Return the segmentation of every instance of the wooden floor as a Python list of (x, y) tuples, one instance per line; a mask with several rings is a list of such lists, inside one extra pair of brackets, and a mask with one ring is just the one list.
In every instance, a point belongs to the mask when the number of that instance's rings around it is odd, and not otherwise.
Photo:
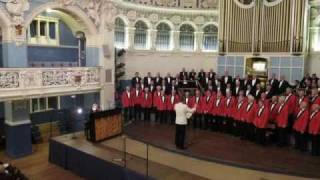
[(34, 152), (32, 155), (23, 158), (17, 159), (12, 159), (7, 156), (6, 155), (4, 151), (0, 151), (0, 160), (4, 162), (8, 162), (14, 166), (15, 166), (21, 170), (30, 180), (79, 180), (83, 179), (74, 174), (69, 171), (63, 169), (48, 162), (48, 142), (43, 144), (33, 146)]
[(129, 137), (172, 151), (185, 154), (189, 156), (195, 157), (225, 164), (235, 166), (258, 170), (302, 176), (307, 177), (320, 178), (320, 157), (316, 157), (296, 151), (296, 150), (288, 148), (281, 148), (274, 146), (260, 146), (250, 142), (241, 140), (238, 138), (223, 134), (206, 131), (189, 129), (187, 132), (187, 136), (188, 149), (183, 151), (175, 149), (174, 140), (174, 135), (175, 131), (174, 126), (145, 123), (134, 123), (126, 128), (125, 132)]

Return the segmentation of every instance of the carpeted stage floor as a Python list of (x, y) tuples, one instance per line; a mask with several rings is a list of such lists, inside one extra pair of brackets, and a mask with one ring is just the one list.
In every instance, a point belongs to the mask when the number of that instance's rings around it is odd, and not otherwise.
[(187, 134), (187, 150), (179, 150), (175, 148), (174, 141), (175, 126), (155, 124), (151, 123), (136, 122), (126, 127), (125, 132), (129, 137), (167, 150), (184, 154), (194, 157), (224, 164), (269, 172), (316, 178), (320, 178), (320, 157), (316, 157), (302, 153), (289, 147), (281, 148), (273, 145), (261, 146), (229, 135), (201, 130), (193, 130), (188, 127)]

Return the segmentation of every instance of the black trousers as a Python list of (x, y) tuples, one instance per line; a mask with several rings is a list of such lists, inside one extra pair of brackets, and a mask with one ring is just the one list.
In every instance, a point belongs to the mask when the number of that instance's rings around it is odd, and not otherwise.
[(132, 107), (124, 107), (123, 110), (124, 121), (125, 123), (130, 121), (132, 117), (132, 113), (133, 109)]
[(300, 150), (304, 152), (306, 151), (307, 147), (307, 135), (305, 133), (301, 133), (296, 131), (294, 131), (295, 143), (295, 148)]
[(167, 113), (168, 117), (169, 118), (167, 118), (169, 122), (168, 123), (172, 124), (170, 125), (174, 124), (175, 120), (175, 115), (176, 117), (175, 111), (168, 111)]
[(135, 105), (134, 108), (134, 115), (133, 116), (135, 120), (141, 120), (141, 117), (142, 109), (140, 105)]
[(150, 121), (151, 120), (150, 116), (152, 108), (143, 108), (144, 120), (145, 121)]
[(234, 122), (233, 118), (229, 117), (223, 117), (223, 122), (222, 126), (223, 132), (231, 134), (233, 134), (233, 122)]
[(288, 117), (288, 125), (287, 130), (288, 134), (291, 134), (293, 131), (293, 127), (295, 119), (295, 115), (294, 114), (290, 114)]
[(288, 143), (288, 132), (287, 128), (282, 128), (278, 127), (277, 129), (278, 139), (278, 145), (281, 146), (286, 146)]
[(312, 155), (316, 156), (320, 156), (320, 135), (311, 135), (312, 151), (311, 150)]
[(161, 124), (165, 123), (166, 119), (166, 117), (167, 111), (159, 111), (158, 109), (157, 114), (157, 122), (161, 123)]
[(176, 124), (176, 128), (175, 143), (177, 148), (182, 149), (186, 147), (184, 147), (186, 132), (186, 125), (180, 125)]
[(194, 113), (193, 117), (192, 118), (193, 127), (194, 129), (199, 128), (201, 129), (202, 125), (202, 115), (199, 113)]
[(235, 136), (240, 136), (240, 131), (241, 133), (240, 128), (240, 124), (241, 122), (237, 120), (233, 120), (232, 125), (232, 134)]
[(244, 125), (244, 129), (243, 127), (244, 133), (244, 138), (249, 140), (253, 141), (255, 140), (254, 136), (255, 136), (254, 130), (255, 132), (255, 128), (253, 124), (245, 122)]
[(212, 119), (213, 119), (212, 115), (207, 113), (208, 114), (204, 114), (204, 123), (202, 128), (206, 130), (210, 127)]
[(239, 123), (239, 133), (241, 138), (244, 139), (245, 139), (246, 135), (246, 123), (242, 121), (239, 121), (238, 125)]
[(211, 126), (211, 130), (214, 131), (224, 132), (223, 128), (223, 124), (224, 118), (220, 116), (213, 116), (213, 118)]
[(256, 136), (255, 142), (258, 144), (265, 145), (266, 143), (266, 129), (262, 128), (255, 128), (255, 138)]

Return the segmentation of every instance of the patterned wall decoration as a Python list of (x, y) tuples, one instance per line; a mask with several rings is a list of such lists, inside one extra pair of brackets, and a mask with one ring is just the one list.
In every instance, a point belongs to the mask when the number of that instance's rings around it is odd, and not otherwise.
[(145, 5), (160, 7), (178, 8), (199, 9), (208, 9), (217, 8), (219, 3), (219, 0), (123, 0), (130, 2)]

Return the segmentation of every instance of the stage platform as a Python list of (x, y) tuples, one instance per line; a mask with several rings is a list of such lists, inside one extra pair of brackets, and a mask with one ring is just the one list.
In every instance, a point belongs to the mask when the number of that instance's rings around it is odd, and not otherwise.
[[(127, 180), (159, 179), (176, 180), (178, 179), (191, 180), (195, 179), (200, 180), (207, 180), (207, 179), (190, 173), (181, 171), (174, 168), (151, 161), (146, 160), (145, 145), (135, 141), (132, 141), (124, 136), (120, 136), (98, 143), (92, 143), (86, 140), (83, 133), (77, 133), (74, 139), (72, 134), (68, 134), (50, 139), (49, 158), (50, 162), (70, 171), (86, 179), (104, 180), (109, 179), (118, 180), (116, 179)], [(143, 154), (142, 156), (126, 153), (125, 155), (123, 150), (124, 146), (130, 151), (133, 149), (139, 149), (140, 155)], [(123, 162), (125, 158), (127, 162)], [(112, 147), (117, 146), (117, 149)], [(126, 145), (123, 144), (124, 140)]]
[(225, 134), (212, 132), (201, 130), (193, 130), (192, 128), (188, 128), (187, 133), (187, 150), (177, 150), (174, 144), (175, 126), (171, 125), (163, 125), (151, 123), (135, 122), (126, 128), (125, 131), (128, 137), (168, 151), (203, 160), (216, 163), (223, 165), (254, 170), (259, 173), (266, 172), (273, 174), (278, 174), (311, 178), (320, 179), (320, 157), (315, 157), (288, 147), (281, 148), (274, 145), (269, 145), (263, 146), (255, 144), (245, 140)]
[(135, 122), (125, 128), (125, 134), (97, 143), (92, 143), (86, 140), (83, 133), (77, 134), (77, 138), (73, 139), (72, 135), (68, 135), (52, 138), (50, 142), (50, 161), (85, 178), (94, 179), (104, 179), (112, 177), (112, 179), (140, 179), (191, 180), (195, 179), (200, 180), (210, 179), (225, 180), (231, 179), (242, 180), (253, 179), (262, 180), (285, 179), (283, 180), (320, 179), (320, 158), (311, 156), (286, 148), (280, 148), (272, 146), (268, 146), (264, 147), (223, 134), (197, 130), (198, 131), (188, 130), (188, 149), (184, 150), (177, 150), (173, 144), (175, 131), (174, 126)]

